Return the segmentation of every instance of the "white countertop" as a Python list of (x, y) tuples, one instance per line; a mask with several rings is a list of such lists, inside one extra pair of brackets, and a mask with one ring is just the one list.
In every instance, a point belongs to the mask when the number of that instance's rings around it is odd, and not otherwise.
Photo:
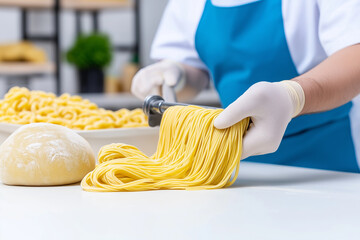
[(90, 193), (82, 191), (79, 185), (56, 187), (17, 187), (0, 185), (0, 240), (25, 239), (47, 240), (58, 239), (82, 239), (91, 240), (124, 239), (128, 240), (139, 239), (259, 239), (293, 240), (298, 239), (347, 239), (360, 239), (360, 174), (353, 174), (260, 164), (242, 163), (240, 169), (240, 176), (233, 186), (226, 189), (202, 191), (162, 191), (103, 193)]

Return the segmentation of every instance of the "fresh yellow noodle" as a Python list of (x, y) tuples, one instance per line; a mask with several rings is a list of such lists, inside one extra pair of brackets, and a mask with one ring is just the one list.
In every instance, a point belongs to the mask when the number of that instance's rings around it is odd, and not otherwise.
[(135, 191), (165, 189), (185, 189), (189, 190), (212, 189), (220, 188), (229, 186), (236, 180), (242, 151), (242, 140), (249, 123), (248, 118), (227, 129), (220, 130), (213, 127), (213, 121), (223, 110), (205, 109), (193, 106), (177, 106), (166, 109), (160, 127), (160, 136), (156, 153), (152, 157), (148, 157), (135, 147), (123, 144), (113, 144), (105, 146), (100, 150), (98, 157), (100, 164), (91, 172), (87, 174), (81, 183), (82, 188), (87, 191), (103, 192), (114, 191)]
[(148, 126), (146, 115), (139, 109), (131, 110), (123, 109), (116, 111), (112, 111), (99, 108), (93, 103), (78, 96), (71, 96), (68, 94), (64, 94), (58, 97), (51, 93), (47, 93), (40, 91), (30, 91), (25, 88), (14, 87), (6, 94), (4, 99), (0, 101), (0, 122), (16, 124), (26, 124), (38, 122), (43, 122), (61, 125), (76, 130), (88, 130), (114, 128), (123, 128), (144, 127)]

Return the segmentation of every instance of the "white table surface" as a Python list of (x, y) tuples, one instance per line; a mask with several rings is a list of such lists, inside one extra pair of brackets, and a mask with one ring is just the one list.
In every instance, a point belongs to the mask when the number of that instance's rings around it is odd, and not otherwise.
[(25, 239), (92, 239), (96, 240), (111, 239), (222, 239), (274, 239), (278, 240), (311, 239), (360, 239), (360, 174), (353, 174), (260, 164), (242, 163), (239, 178), (231, 188), (205, 191), (162, 191), (103, 193), (90, 193), (82, 191), (79, 185), (56, 187), (17, 187), (0, 185), (0, 240)]

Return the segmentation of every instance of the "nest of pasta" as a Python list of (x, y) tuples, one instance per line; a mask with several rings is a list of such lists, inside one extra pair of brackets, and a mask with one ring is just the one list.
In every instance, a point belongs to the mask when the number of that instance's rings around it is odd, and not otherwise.
[(44, 63), (48, 60), (47, 59), (45, 52), (33, 44), (29, 42), (24, 41), (24, 42), (0, 45), (0, 62), (19, 62), (40, 63)]
[(13, 87), (0, 102), (0, 122), (14, 124), (25, 124), (42, 122), (56, 124), (64, 126), (74, 130), (90, 130), (116, 128), (123, 128), (146, 127), (148, 126), (147, 116), (143, 113), (141, 109), (130, 110), (126, 109), (121, 109), (117, 111), (106, 110), (89, 101), (78, 96), (72, 96), (68, 94), (64, 94), (58, 97), (54, 94), (41, 91), (31, 91), (26, 88)]

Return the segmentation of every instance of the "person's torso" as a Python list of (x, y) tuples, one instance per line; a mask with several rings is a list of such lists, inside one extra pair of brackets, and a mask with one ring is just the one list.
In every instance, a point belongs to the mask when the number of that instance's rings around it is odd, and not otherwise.
[[(194, 33), (194, 45), (201, 59), (209, 70), (221, 100), (223, 107), (225, 107), (235, 100), (253, 84), (260, 81), (267, 81), (272, 82), (291, 79), (311, 69), (328, 57), (318, 36), (318, 27), (319, 15), (316, 1), (266, 0), (203, 0), (193, 4), (191, 14), (186, 14), (189, 26), (189, 34)], [(327, 112), (302, 116), (292, 120), (287, 129), (286, 136), (347, 116), (351, 108), (350, 103)], [(197, 26), (191, 28), (191, 24)]]
[[(336, 20), (341, 20), (339, 14), (334, 19), (326, 1), (314, 0), (299, 1), (291, 0), (173, 0), (169, 3), (170, 8), (166, 12), (167, 16), (162, 23), (161, 31), (155, 41), (153, 56), (159, 59), (168, 58), (170, 53), (174, 59), (199, 68), (208, 70), (211, 75), (224, 107), (234, 101), (252, 85), (259, 81), (267, 81), (272, 82), (290, 79), (302, 74), (316, 66), (330, 55), (346, 45), (340, 41), (339, 26), (333, 28), (328, 24)], [(249, 161), (255, 161), (351, 172), (359, 172), (354, 150), (352, 129), (356, 129), (353, 121), (349, 122), (349, 111), (351, 107), (350, 103), (331, 111), (298, 117), (292, 120), (288, 127), (283, 140), (278, 150), (273, 154), (251, 157)], [(169, 20), (168, 26), (165, 20)]]

